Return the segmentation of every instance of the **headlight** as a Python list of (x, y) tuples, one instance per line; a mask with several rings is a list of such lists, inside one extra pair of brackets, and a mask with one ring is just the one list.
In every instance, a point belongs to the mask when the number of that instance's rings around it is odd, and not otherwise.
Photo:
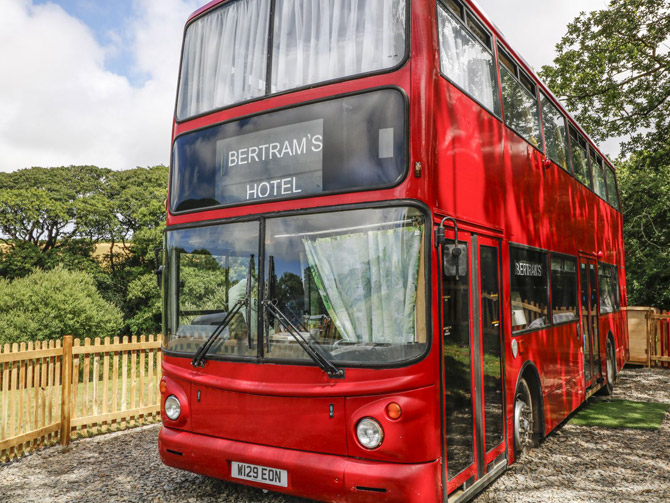
[(383, 428), (381, 426), (375, 419), (367, 417), (360, 420), (357, 425), (356, 430), (357, 437), (360, 443), (367, 449), (374, 449), (380, 446), (383, 440), (384, 436)]
[(168, 418), (173, 421), (178, 419), (180, 415), (181, 409), (179, 401), (175, 395), (169, 395), (165, 401), (165, 412)]

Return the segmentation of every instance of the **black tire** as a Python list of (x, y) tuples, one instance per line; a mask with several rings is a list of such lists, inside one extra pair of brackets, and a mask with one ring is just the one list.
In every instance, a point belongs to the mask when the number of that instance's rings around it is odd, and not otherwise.
[(513, 429), (514, 431), (514, 445), (516, 454), (527, 453), (535, 444), (535, 434), (537, 427), (535, 423), (537, 415), (533, 401), (531, 392), (526, 380), (522, 378), (519, 382), (515, 396), (514, 415)]
[(606, 348), (606, 383), (602, 390), (602, 394), (610, 397), (613, 393), (614, 384), (616, 377), (616, 362), (614, 348), (610, 338), (608, 338)]

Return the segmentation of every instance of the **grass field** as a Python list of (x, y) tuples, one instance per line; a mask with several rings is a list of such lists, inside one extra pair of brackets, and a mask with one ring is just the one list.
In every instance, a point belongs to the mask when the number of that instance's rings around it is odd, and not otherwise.
[(589, 403), (576, 413), (570, 421), (571, 424), (582, 426), (591, 426), (611, 428), (623, 428), (657, 430), (663, 420), (666, 413), (670, 408), (670, 404), (647, 402), (636, 402), (625, 400), (614, 400), (610, 401), (601, 401)]

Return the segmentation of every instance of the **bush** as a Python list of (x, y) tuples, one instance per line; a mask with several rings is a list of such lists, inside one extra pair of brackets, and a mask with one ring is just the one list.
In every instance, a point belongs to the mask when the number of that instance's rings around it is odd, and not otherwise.
[(65, 270), (61, 265), (50, 271), (38, 270), (25, 277), (9, 281), (0, 279), (0, 343), (7, 343), (55, 339), (68, 334), (76, 338), (113, 336), (117, 334), (123, 324), (121, 311), (117, 307), (103, 299), (96, 288), (94, 279), (89, 273)]

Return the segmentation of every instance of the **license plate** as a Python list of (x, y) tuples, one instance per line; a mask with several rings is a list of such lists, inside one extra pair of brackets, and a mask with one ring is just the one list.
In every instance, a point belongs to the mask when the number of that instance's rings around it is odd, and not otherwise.
[(287, 487), (288, 477), (288, 472), (284, 470), (268, 467), (237, 462), (233, 461), (231, 464), (231, 476), (235, 478), (283, 487)]

